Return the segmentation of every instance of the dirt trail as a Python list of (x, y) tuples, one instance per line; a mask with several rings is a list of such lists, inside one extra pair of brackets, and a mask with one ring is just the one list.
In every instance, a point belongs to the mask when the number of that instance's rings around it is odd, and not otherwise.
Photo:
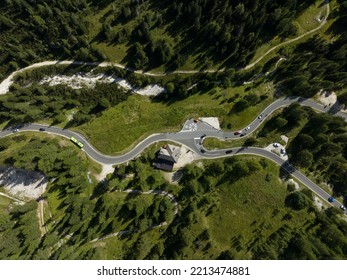
[(249, 69), (253, 67), (257, 64), (266, 56), (271, 52), (283, 46), (291, 43), (301, 39), (302, 38), (315, 32), (320, 29), (326, 24), (327, 20), (328, 17), (330, 13), (330, 8), (329, 3), (330, 2), (326, 1), (326, 14), (324, 17), (324, 18), (319, 26), (297, 37), (284, 42), (277, 45), (273, 47), (266, 52), (255, 61), (253, 63), (249, 64), (244, 68), (245, 70)]
[(25, 202), (14, 197), (8, 195), (4, 193), (0, 192), (0, 195), (8, 198), (15, 201), (19, 204), (21, 205), (25, 204)]
[[(118, 63), (106, 62), (84, 62), (68, 60), (66, 61), (61, 61), (55, 60), (53, 61), (46, 61), (38, 63), (33, 64), (27, 67), (15, 71), (8, 77), (0, 83), (0, 95), (5, 94), (9, 91), (9, 87), (13, 84), (13, 79), (16, 74), (23, 72), (27, 70), (36, 68), (44, 66), (55, 65), (86, 65), (104, 67), (112, 66), (139, 74), (143, 75), (152, 76), (164, 76), (174, 74), (185, 74), (208, 73), (223, 72), (227, 69), (224, 68), (220, 69), (194, 70), (179, 70), (166, 73), (162, 72), (152, 73), (154, 72), (148, 72), (141, 70), (136, 70), (128, 67), (124, 65)], [(326, 14), (324, 18), (319, 26), (297, 37), (284, 42), (277, 45), (273, 47), (266, 52), (254, 62), (245, 66), (243, 69), (247, 70), (253, 67), (257, 64), (266, 56), (273, 51), (283, 46), (299, 40), (304, 37), (313, 33), (322, 28), (326, 23), (328, 17), (330, 13), (330, 8), (329, 3), (330, 2), (326, 1)]]
[(39, 224), (40, 231), (41, 233), (41, 237), (45, 235), (47, 233), (47, 229), (45, 225), (44, 216), (44, 207), (45, 201), (43, 200), (39, 200), (38, 203), (37, 215)]

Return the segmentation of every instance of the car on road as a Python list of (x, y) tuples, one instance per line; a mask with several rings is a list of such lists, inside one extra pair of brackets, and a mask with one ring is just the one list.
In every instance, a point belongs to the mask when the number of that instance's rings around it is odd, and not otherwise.
[(13, 133), (19, 132), (19, 129), (15, 129), (14, 128)]
[(206, 137), (206, 134), (204, 134), (199, 138), (204, 139), (202, 138)]
[(242, 133), (241, 135), (240, 133), (240, 137), (242, 137), (246, 135), (246, 133)]
[(274, 148), (275, 147), (279, 147), (279, 143), (273, 143)]
[(258, 119), (262, 119), (262, 114), (258, 116)]
[(249, 126), (245, 128), (245, 132), (246, 131), (250, 130), (250, 126)]
[(238, 135), (242, 133), (242, 131), (236, 131), (235, 130), (234, 135)]
[(203, 149), (200, 150), (201, 153), (204, 153), (207, 152)]
[(332, 203), (333, 202), (335, 201), (335, 198), (331, 196), (331, 197), (328, 198), (328, 201)]
[(342, 206), (341, 204), (340, 209), (344, 211), (346, 210), (346, 207), (343, 205)]
[(229, 154), (233, 152), (234, 151), (230, 150), (228, 150), (224, 153)]
[(39, 128), (39, 131), (45, 131), (47, 129), (43, 128)]

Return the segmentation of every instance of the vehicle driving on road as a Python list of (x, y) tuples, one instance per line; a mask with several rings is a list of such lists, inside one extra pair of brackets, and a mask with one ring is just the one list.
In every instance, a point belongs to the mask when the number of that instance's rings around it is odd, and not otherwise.
[(84, 147), (84, 144), (76, 139), (75, 137), (71, 137), (70, 140), (71, 141), (79, 147), (82, 148)]

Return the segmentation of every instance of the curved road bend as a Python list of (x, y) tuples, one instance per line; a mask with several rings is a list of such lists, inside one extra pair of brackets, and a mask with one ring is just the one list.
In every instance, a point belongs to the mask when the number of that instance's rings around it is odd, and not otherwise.
[[(261, 148), (251, 147), (238, 147), (236, 148), (220, 150), (207, 151), (204, 155), (205, 158), (211, 158), (209, 159), (225, 157), (232, 155), (254, 155), (263, 157), (268, 159), (274, 162), (280, 166), (288, 172), (291, 176), (295, 178), (310, 189), (316, 194), (322, 198), (329, 203), (328, 199), (331, 195), (326, 192), (304, 175), (294, 167), (287, 161), (282, 158), (271, 152)], [(330, 204), (338, 209), (342, 204), (336, 200)], [(232, 150), (231, 154), (227, 154), (224, 152)]]
[[(96, 150), (82, 134), (73, 131), (52, 126), (37, 124), (24, 124), (19, 127), (20, 131), (32, 131), (37, 132), (41, 127), (45, 128), (47, 133), (56, 134), (68, 138), (74, 137), (85, 144), (83, 150), (94, 160), (102, 164), (118, 164), (126, 162), (134, 158), (139, 154), (147, 147), (154, 143), (161, 141), (172, 141), (184, 144), (204, 157), (204, 153), (200, 151), (203, 149), (202, 142), (202, 137), (211, 137), (223, 139), (236, 139), (243, 138), (238, 135), (236, 135), (232, 132), (221, 131), (214, 128), (203, 122), (199, 121), (194, 130), (188, 128), (193, 127), (194, 121), (190, 118), (185, 124), (181, 131), (172, 133), (167, 133), (153, 134), (135, 146), (131, 151), (119, 156), (111, 156), (105, 155)], [(261, 120), (257, 117), (249, 124), (250, 128), (247, 132), (247, 134), (251, 134), (253, 132), (261, 125), (262, 121), (272, 114), (276, 110), (296, 102), (303, 106), (308, 106), (318, 111), (328, 113), (332, 113), (336, 116), (342, 117), (347, 123), (347, 114), (338, 111), (334, 111), (331, 107), (325, 107), (312, 100), (295, 97), (289, 98), (281, 98), (271, 104), (261, 112)], [(0, 138), (12, 134), (13, 127), (0, 131)]]
[[(54, 134), (69, 138), (73, 136), (78, 140), (84, 143), (84, 151), (94, 160), (102, 164), (118, 164), (126, 162), (134, 158), (139, 154), (147, 147), (154, 143), (161, 141), (171, 141), (186, 145), (190, 149), (196, 152), (203, 158), (215, 158), (227, 156), (225, 150), (233, 150), (232, 154), (238, 153), (239, 154), (253, 154), (268, 158), (292, 173), (292, 175), (308, 187), (323, 199), (327, 199), (329, 195), (301, 173), (280, 157), (270, 152), (259, 148), (235, 149), (230, 149), (207, 151), (203, 146), (203, 137), (211, 137), (225, 139), (237, 139), (241, 137), (231, 132), (225, 132), (215, 129), (203, 122), (199, 122), (195, 125), (193, 119), (187, 121), (181, 131), (173, 133), (169, 133), (153, 134), (138, 144), (129, 152), (119, 156), (111, 156), (105, 155), (96, 150), (83, 135), (69, 130), (51, 126), (36, 124), (26, 124), (19, 127), (20, 131), (32, 131), (37, 132), (43, 126), (46, 130), (45, 132)], [(336, 112), (329, 108), (317, 103), (312, 100), (293, 97), (279, 99), (271, 104), (263, 110), (261, 119), (257, 118), (248, 126), (252, 127), (247, 131), (248, 134), (253, 132), (260, 125), (262, 120), (266, 118), (276, 110), (291, 104), (297, 102), (303, 106), (308, 106), (320, 112), (331, 112), (347, 121), (347, 115), (341, 112)], [(12, 128), (0, 131), (0, 138), (13, 134)], [(339, 202), (335, 201), (332, 205), (337, 206), (342, 206)]]

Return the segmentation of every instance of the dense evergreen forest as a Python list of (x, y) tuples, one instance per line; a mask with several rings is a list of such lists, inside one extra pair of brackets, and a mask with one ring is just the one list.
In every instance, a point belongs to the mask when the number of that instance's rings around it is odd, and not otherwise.
[(86, 0), (69, 1), (71, 0), (51, 1), (5, 0), (0, 2), (0, 65), (0, 78), (1, 80), (11, 71), (37, 61), (41, 61), (48, 58), (53, 59), (59, 59), (63, 57), (75, 58), (83, 60), (90, 60), (92, 51), (89, 47), (89, 43), (85, 36), (87, 32), (87, 24), (81, 13), (88, 7)]
[[(124, 43), (130, 41), (134, 43), (128, 53), (134, 59), (130, 63), (133, 67), (140, 68), (165, 64), (170, 68), (176, 68), (183, 65), (189, 56), (202, 52), (204, 53), (198, 59), (202, 67), (211, 67), (213, 62), (224, 62), (225, 66), (241, 67), (246, 65), (253, 56), (257, 47), (276, 36), (282, 36), (286, 38), (295, 35), (297, 31), (292, 20), (306, 8), (315, 1), (310, 0), (302, 1), (234, 1), (198, 0), (186, 2), (181, 0), (174, 1), (132, 1), (122, 7), (120, 12), (110, 13), (103, 24), (99, 39), (105, 40), (111, 44)], [(166, 29), (167, 33), (174, 38), (178, 38), (179, 42), (175, 44), (170, 40), (164, 38), (155, 38), (151, 31), (160, 28)], [(112, 27), (130, 22), (134, 28), (122, 28), (116, 33)], [(94, 1), (95, 6), (99, 6), (99, 1)]]
[[(33, 201), (22, 206), (15, 206), (7, 213), (0, 213), (0, 259), (170, 259), (345, 259), (347, 251), (346, 222), (340, 219), (338, 210), (330, 208), (320, 212), (313, 204), (313, 196), (309, 190), (296, 191), (290, 184), (286, 189), (284, 184), (279, 183), (278, 177), (286, 178), (287, 174), (279, 172), (279, 168), (272, 163), (263, 159), (253, 158), (232, 158), (210, 162), (203, 162), (204, 167), (193, 164), (184, 167), (179, 185), (174, 186), (169, 184), (160, 173), (154, 171), (149, 165), (154, 156), (152, 150), (129, 164), (120, 166), (102, 182), (95, 186), (87, 180), (87, 161), (74, 148), (56, 140), (52, 141), (20, 136), (15, 136), (15, 141), (21, 144), (20, 153), (7, 157), (5, 148), (2, 153), (6, 162), (10, 162), (17, 167), (43, 172), (50, 178), (47, 194), (43, 197), (50, 204), (56, 204), (51, 216), (45, 223), (50, 232), (41, 238), (36, 215), (37, 203)], [(146, 197), (136, 194), (120, 194), (123, 189), (135, 189), (139, 191), (146, 191), (154, 188), (168, 191), (176, 196), (180, 209), (177, 215), (173, 215), (173, 203), (168, 199), (161, 196)], [(124, 236), (114, 237), (94, 243), (90, 241), (121, 230), (128, 232)], [(150, 228), (167, 220), (170, 225), (157, 229)]]
[[(53, 1), (3, 0), (0, 4), (0, 79), (4, 78), (9, 72), (34, 62), (49, 59), (75, 58), (81, 60), (101, 60), (107, 57), (90, 43), (96, 41), (115, 45), (124, 44), (129, 46), (127, 62), (134, 67), (139, 68), (164, 64), (172, 68), (180, 66), (192, 55), (198, 52), (205, 52), (199, 59), (201, 66), (206, 67), (212, 66), (211, 63), (225, 61), (226, 66), (239, 67), (244, 66), (252, 57), (257, 47), (277, 35), (287, 37), (295, 35), (296, 29), (291, 21), (315, 1), (311, 0), (301, 1), (291, 1), (287, 0), (277, 1), (264, 0), (260, 1), (228, 1), (203, 0), (190, 1), (186, 7), (184, 1), (124, 1), (120, 3), (113, 1), (89, 1), (83, 0), (73, 1), (69, 0)], [(90, 37), (90, 30), (95, 24), (88, 21), (88, 16), (110, 4), (113, 8), (103, 17), (102, 28), (95, 38)], [(155, 38), (151, 33), (157, 28), (166, 30), (171, 39)], [(121, 24), (127, 26), (116, 31), (114, 27)], [(173, 45), (173, 41), (179, 41)]]
[(320, 38), (316, 37), (300, 45), (295, 49), (293, 54), (288, 61), (284, 61), (274, 75), (279, 87), (285, 92), (290, 95), (301, 96), (309, 98), (314, 96), (319, 90), (334, 91), (339, 92), (339, 101), (347, 105), (347, 94), (346, 90), (347, 82), (347, 33), (345, 32), (334, 42), (329, 44)]
[[(312, 192), (284, 183), (291, 176), (266, 160), (253, 157), (234, 157), (184, 166), (176, 185), (169, 183), (162, 174), (151, 167), (154, 155), (153, 149), (125, 165), (120, 165), (99, 184), (89, 178), (91, 164), (85, 155), (70, 143), (59, 138), (49, 139), (24, 134), (0, 139), (0, 164), (44, 173), (49, 179), (48, 191), (41, 197), (49, 202), (53, 216), (45, 220), (50, 233), (41, 237), (37, 217), (37, 202), (31, 201), (23, 206), (17, 205), (0, 212), (0, 259), (292, 259), (347, 259), (347, 225), (336, 208), (316, 209)], [(125, 56), (121, 62), (133, 68), (146, 70), (162, 66), (166, 71), (189, 65), (193, 59), (200, 70), (217, 66), (228, 68), (223, 73), (201, 73), (196, 75), (160, 79), (139, 77), (132, 73), (113, 69), (95, 70), (109, 74), (118, 74), (137, 86), (145, 85), (153, 81), (160, 83), (168, 90), (163, 94), (145, 102), (166, 105), (204, 94), (212, 99), (224, 98), (219, 107), (227, 105), (229, 114), (241, 115), (250, 106), (253, 110), (260, 103), (274, 97), (268, 92), (250, 92), (258, 85), (266, 82), (274, 86), (275, 96), (299, 96), (311, 98), (321, 91), (336, 92), (339, 103), (347, 104), (347, 0), (336, 0), (334, 12), (329, 16), (335, 19), (324, 35), (319, 34), (282, 49), (263, 64), (247, 72), (241, 69), (251, 61), (258, 48), (275, 37), (280, 41), (299, 34), (293, 21), (316, 1), (280, 0), (165, 0), (161, 1), (139, 0), (50, 0), (2, 0), (0, 6), (0, 81), (18, 68), (49, 59), (63, 59), (87, 61), (98, 61), (113, 59), (102, 46), (123, 48)], [(91, 68), (51, 68), (34, 69), (19, 75), (7, 95), (0, 96), (0, 126), (42, 121), (67, 126), (78, 126), (102, 117), (104, 112), (127, 100), (131, 93), (114, 84), (98, 84), (92, 89), (87, 87), (76, 90), (64, 85), (51, 86), (38, 84), (43, 77), (59, 74), (87, 73)], [(274, 130), (279, 135), (296, 132), (287, 149), (290, 161), (307, 175), (311, 175), (321, 184), (329, 184), (335, 196), (347, 197), (347, 126), (342, 119), (294, 104), (275, 115), (259, 131), (265, 137)], [(174, 194), (179, 203), (179, 213), (175, 216), (172, 201), (162, 196), (144, 196), (137, 194), (121, 194), (126, 188), (139, 191), (162, 190)], [(103, 243), (90, 243), (93, 239), (124, 230), (129, 233)], [(226, 98), (228, 89), (243, 84), (249, 82), (242, 90)], [(169, 226), (152, 229), (166, 220)], [(232, 130), (231, 122), (224, 126)]]
[[(303, 107), (297, 104), (294, 104), (283, 110), (283, 112), (269, 120), (260, 133), (262, 135), (267, 135), (270, 131), (275, 130), (284, 135), (294, 129), (300, 129), (294, 139), (291, 141), (287, 150), (290, 160), (295, 166), (305, 169), (310, 173), (313, 172), (315, 178), (320, 182), (326, 182), (330, 184), (336, 196), (347, 196), (347, 127), (345, 121), (341, 118), (332, 116), (328, 114), (320, 114), (307, 107)], [(304, 120), (304, 126), (301, 125)]]
[(321, 90), (334, 91), (338, 92), (338, 99), (342, 104), (347, 105), (347, 33), (345, 29), (340, 27), (347, 25), (346, 14), (347, 16), (347, 1), (340, 0), (340, 9), (334, 14), (338, 18), (333, 24), (328, 31), (333, 40), (328, 41), (321, 37), (316, 36), (308, 41), (298, 45), (289, 56), (288, 59), (281, 63), (271, 79), (273, 79), (277, 82), (277, 86), (283, 91), (290, 95), (308, 97), (312, 97)]
[[(104, 84), (100, 83), (94, 88), (82, 88), (77, 90), (65, 85), (60, 85), (52, 87), (46, 86), (42, 86), (37, 84), (27, 88), (23, 88), (18, 85), (12, 87), (12, 92), (2, 100), (0, 100), (0, 124), (9, 121), (9, 125), (20, 124), (34, 122), (44, 119), (50, 119), (55, 124), (67, 122), (67, 127), (76, 126), (84, 123), (101, 114), (106, 109), (112, 107), (127, 99), (130, 94), (130, 92), (121, 88), (115, 83), (109, 84)], [(66, 111), (74, 115), (72, 119), (67, 119)]]

